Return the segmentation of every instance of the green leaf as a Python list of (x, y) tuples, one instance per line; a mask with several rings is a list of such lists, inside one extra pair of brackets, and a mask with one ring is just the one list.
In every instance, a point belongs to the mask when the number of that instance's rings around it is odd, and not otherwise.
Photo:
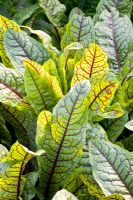
[(100, 16), (103, 11), (103, 10), (107, 9), (108, 10), (111, 8), (109, 7), (113, 7), (115, 8), (121, 13), (124, 15), (125, 14), (130, 15), (132, 10), (133, 3), (132, 0), (116, 0), (118, 1), (114, 0), (100, 0), (100, 1), (97, 7), (96, 11), (96, 15), (94, 17), (94, 21), (97, 22), (99, 21)]
[(0, 143), (1, 143), (9, 147), (11, 144), (11, 136), (9, 130), (7, 129), (5, 120), (1, 117), (0, 118)]
[(22, 194), (23, 200), (30, 200), (34, 198), (36, 194), (36, 192), (35, 185), (38, 179), (38, 175), (37, 172), (29, 172), (29, 173), (23, 176), (24, 178), (25, 176), (26, 181), (24, 187), (23, 196)]
[(29, 160), (34, 157), (43, 153), (43, 151), (41, 151), (37, 153), (30, 151), (25, 147), (16, 142), (11, 148), (9, 154), (8, 152), (7, 156), (2, 159), (2, 163), (4, 161), (6, 162), (11, 161), (16, 162), (15, 164), (10, 167), (6, 169), (6, 171), (1, 174), (0, 175), (0, 199), (8, 200), (10, 199), (14, 200), (18, 200), (21, 194), (21, 193), (25, 179), (21, 177), (24, 170), (25, 166)]
[(64, 4), (59, 4), (61, 3), (57, 0), (39, 0), (40, 5), (44, 10), (44, 11), (48, 18), (53, 24), (56, 27), (60, 27), (60, 22), (66, 10), (66, 8)]
[(111, 7), (111, 8), (104, 10), (100, 16), (99, 22), (97, 22), (95, 26), (96, 32), (96, 40), (97, 40), (99, 44), (107, 54), (109, 59), (108, 58), (110, 65), (111, 69), (113, 69), (117, 71), (125, 64), (126, 60), (128, 54), (130, 49), (130, 45), (132, 44), (133, 40), (133, 29), (132, 24), (129, 18), (125, 15), (122, 17), (116, 9)]
[(53, 200), (60, 200), (58, 199), (63, 200), (78, 200), (73, 194), (64, 189), (63, 189), (59, 191), (58, 191), (52, 199)]
[(129, 137), (127, 137), (122, 140), (121, 141), (124, 146), (124, 148), (130, 151), (133, 151), (133, 144), (132, 146), (133, 142), (133, 134), (129, 135)]
[(114, 141), (118, 140), (117, 139), (121, 134), (125, 127), (124, 126), (125, 124), (128, 120), (128, 113), (126, 112), (123, 116), (115, 119), (107, 119), (103, 121), (102, 120), (102, 124), (107, 134), (109, 139), (114, 142)]
[(131, 121), (128, 121), (125, 125), (126, 128), (132, 131), (133, 131), (133, 120), (129, 120)]
[(98, 45), (94, 44), (90, 44), (89, 47), (84, 50), (84, 53), (82, 58), (76, 65), (74, 71), (74, 75), (72, 81), (72, 85), (79, 81), (88, 79), (92, 77), (96, 78), (94, 79), (98, 79), (100, 78), (104, 75), (105, 75), (108, 69), (107, 56), (106, 54)]
[(0, 145), (0, 161), (5, 157), (7, 156), (8, 152), (7, 148), (3, 145), (1, 143)]
[(14, 20), (19, 24), (21, 25), (23, 22), (29, 18), (38, 10), (39, 6), (38, 4), (34, 4), (34, 5), (29, 6), (23, 9), (18, 11), (18, 13), (17, 11), (13, 17), (13, 21)]
[(98, 140), (92, 140), (90, 143), (89, 148), (90, 162), (91, 160), (93, 174), (96, 180), (104, 192), (106, 196), (110, 195), (111, 194), (118, 194), (122, 195), (125, 199), (130, 200), (133, 198), (133, 158), (132, 154), (125, 150), (109, 142), (102, 141)]
[[(82, 155), (83, 148), (85, 140), (85, 132), (86, 128), (84, 123), (87, 121), (87, 100), (86, 98), (88, 94), (90, 87), (89, 81), (82, 81), (77, 84), (71, 89), (67, 95), (60, 100), (54, 108), (52, 115), (52, 119), (51, 122), (47, 120), (46, 114), (44, 114), (44, 128), (41, 129), (45, 131), (39, 134), (42, 136), (38, 136), (38, 130), (37, 133), (37, 144), (40, 150), (40, 144), (42, 147), (42, 141), (44, 141), (43, 147), (44, 147), (46, 151), (46, 155), (38, 158), (39, 166), (39, 174), (40, 182), (38, 190), (39, 190), (39, 196), (41, 200), (45, 198), (46, 199), (50, 199), (53, 194), (58, 190), (60, 186), (63, 186), (63, 183), (69, 174), (71, 174), (73, 170), (77, 167)], [(50, 129), (50, 124), (51, 126), (51, 132)], [(39, 118), (42, 119), (42, 117)]]
[(5, 49), (11, 61), (15, 68), (21, 72), (24, 72), (23, 60), (30, 59), (39, 63), (42, 64), (49, 58), (49, 55), (47, 51), (43, 46), (43, 45), (34, 39), (30, 37), (24, 32), (16, 32), (12, 30), (8, 30), (5, 34), (4, 43)]
[(14, 129), (19, 142), (33, 150), (37, 149), (36, 148), (35, 139), (36, 119), (36, 115), (35, 114), (29, 105), (24, 104), (15, 106), (16, 107), (9, 106), (11, 105), (6, 105), (1, 103), (0, 108), (0, 116), (2, 116), (7, 122), (11, 123)]
[(14, 69), (10, 69), (5, 67), (6, 66), (0, 65), (0, 102), (5, 103), (11, 103), (14, 107), (17, 103), (22, 101), (24, 96), (26, 95), (24, 87), (24, 81), (23, 77), (19, 72)]
[(70, 19), (66, 27), (66, 31), (62, 38), (61, 43), (61, 48), (64, 49), (65, 47), (66, 46), (74, 42), (80, 42), (84, 47), (88, 47), (88, 44), (94, 42), (94, 35), (95, 37), (94, 28), (93, 22), (91, 18), (92, 17), (88, 17), (82, 16), (78, 14), (74, 14)]
[(56, 77), (52, 76), (40, 65), (34, 62), (29, 60), (25, 60), (24, 62), (25, 70), (24, 77), (25, 83), (25, 87), (27, 94), (28, 99), (31, 105), (35, 110), (35, 111), (37, 114), (43, 110), (43, 109), (48, 110), (52, 110), (53, 108), (61, 97), (62, 97), (62, 92)]
[(8, 67), (12, 67), (11, 68), (13, 67), (7, 55), (7, 52), (5, 50), (4, 45), (3, 41), (4, 43), (4, 36), (5, 32), (9, 29), (12, 29), (16, 31), (21, 31), (21, 30), (16, 22), (13, 21), (8, 19), (5, 17), (0, 15), (0, 55), (4, 64)]
[(114, 94), (118, 86), (118, 81), (114, 79), (116, 78), (111, 78), (111, 81), (110, 78), (107, 76), (105, 76), (100, 79), (92, 79), (91, 82), (91, 90), (88, 96), (89, 105), (89, 109), (94, 112), (91, 114), (96, 114), (100, 112), (104, 112), (107, 106), (109, 106), (114, 96)]

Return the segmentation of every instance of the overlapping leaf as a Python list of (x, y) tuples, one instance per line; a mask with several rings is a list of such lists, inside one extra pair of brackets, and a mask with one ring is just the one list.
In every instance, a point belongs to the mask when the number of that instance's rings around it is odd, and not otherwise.
[(1, 143), (0, 146), (0, 160), (6, 156), (8, 152), (7, 148), (3, 145)]
[(4, 34), (8, 29), (12, 29), (16, 31), (21, 31), (19, 27), (16, 22), (13, 21), (6, 18), (7, 17), (1, 16), (0, 17), (0, 55), (4, 64), (8, 67), (12, 67), (12, 65), (6, 53), (3, 42), (4, 42)]
[(27, 59), (30, 59), (39, 63), (42, 64), (49, 58), (49, 55), (47, 51), (43, 46), (43, 45), (34, 39), (30, 37), (24, 32), (16, 32), (12, 30), (8, 30), (5, 34), (4, 45), (6, 51), (12, 63), (16, 69), (22, 72), (24, 72), (23, 61)]
[(57, 0), (39, 0), (40, 6), (44, 9), (45, 13), (50, 21), (57, 27), (61, 26), (60, 25), (60, 22), (66, 10), (66, 8), (64, 4), (62, 4)]
[(96, 11), (96, 15), (94, 16), (94, 20), (95, 22), (99, 21), (100, 16), (103, 11), (103, 10), (108, 9), (110, 9), (110, 7), (113, 7), (117, 9), (120, 13), (130, 15), (132, 10), (133, 3), (132, 0), (100, 0), (100, 1), (97, 7)]
[(10, 146), (11, 144), (11, 136), (9, 130), (7, 129), (6, 122), (1, 116), (0, 119), (0, 143), (5, 144), (3, 145)]
[(44, 109), (47, 110), (52, 110), (55, 105), (62, 96), (62, 92), (56, 77), (52, 76), (40, 65), (32, 61), (28, 60), (26, 60), (25, 62), (24, 60), (25, 70), (24, 78), (25, 82), (25, 87), (27, 94), (28, 99), (32, 107), (35, 109), (36, 113), (38, 113)]
[[(37, 146), (44, 141), (44, 147), (46, 151), (46, 155), (38, 159), (40, 168), (39, 172), (40, 182), (39, 189), (39, 193), (40, 199), (50, 199), (53, 193), (59, 189), (63, 182), (66, 178), (78, 165), (82, 152), (85, 140), (85, 127), (84, 123), (86, 122), (87, 118), (87, 101), (86, 97), (89, 91), (90, 86), (89, 81), (82, 81), (74, 86), (67, 95), (58, 102), (53, 111), (52, 116), (52, 122), (46, 121), (47, 117), (44, 116), (45, 120), (44, 121), (44, 126), (49, 128), (44, 128), (44, 133), (41, 134), (42, 140), (38, 136), (38, 131), (37, 134)], [(50, 131), (50, 123), (51, 125), (51, 134)]]
[(123, 116), (115, 119), (107, 119), (102, 122), (103, 127), (104, 127), (107, 133), (108, 137), (111, 141), (115, 141), (119, 136), (121, 134), (125, 127), (124, 126), (125, 124), (128, 120), (128, 113), (126, 112)]
[(59, 191), (58, 191), (52, 199), (53, 200), (59, 200), (57, 199), (64, 200), (78, 200), (73, 194), (64, 189), (63, 189)]
[(103, 12), (100, 16), (100, 21), (96, 23), (95, 27), (96, 31), (96, 37), (98, 42), (103, 49), (108, 55), (111, 68), (118, 71), (121, 67), (125, 64), (126, 60), (128, 54), (130, 49), (130, 45), (132, 44), (133, 40), (133, 31), (132, 24), (130, 20), (126, 15), (122, 17), (120, 17), (120, 15), (118, 11), (114, 8), (109, 8), (107, 11), (107, 9), (103, 11)]
[(90, 144), (90, 150), (89, 150), (92, 167), (93, 174), (96, 180), (104, 192), (106, 196), (112, 194), (118, 194), (122, 195), (125, 199), (129, 200), (133, 199), (133, 158), (132, 154), (116, 145), (111, 144), (113, 143), (97, 140), (93, 140)]
[(82, 59), (76, 64), (74, 72), (74, 76), (72, 81), (72, 85), (79, 81), (88, 79), (92, 77), (95, 77), (93, 78), (98, 79), (104, 75), (107, 71), (108, 70), (107, 57), (106, 53), (97, 45), (93, 44), (91, 44), (90, 43), (89, 48), (85, 49), (84, 52)]
[(95, 113), (102, 112), (104, 112), (106, 107), (110, 104), (114, 96), (114, 94), (118, 86), (118, 81), (113, 78), (112, 77), (110, 81), (110, 78), (105, 76), (100, 79), (96, 80), (97, 79), (92, 79), (91, 84), (91, 90), (88, 96), (89, 105), (89, 109)]
[(70, 19), (66, 27), (66, 31), (62, 38), (61, 42), (61, 46), (63, 50), (65, 47), (66, 46), (73, 42), (79, 42), (85, 47), (87, 47), (89, 43), (94, 42), (94, 34), (95, 36), (93, 22), (91, 18), (92, 17), (86, 17), (78, 14), (74, 14)]
[(1, 162), (16, 162), (10, 166), (12, 167), (7, 168), (6, 171), (1, 174), (0, 175), (0, 199), (9, 200), (9, 199), (14, 200), (18, 200), (21, 194), (23, 185), (25, 181), (26, 180), (22, 178), (22, 174), (24, 170), (25, 166), (30, 159), (35, 156), (40, 155), (43, 153), (41, 152), (35, 153), (31, 151), (30, 151), (25, 147), (16, 142), (11, 148), (10, 152), (7, 155), (7, 156), (2, 159)]
[(19, 142), (20, 142), (24, 145), (28, 147), (29, 147), (34, 150), (36, 149), (35, 138), (36, 120), (36, 116), (32, 109), (28, 106), (30, 105), (24, 105), (26, 104), (16, 106), (14, 107), (7, 105), (1, 103), (0, 108), (0, 116), (1, 116), (5, 119), (10, 123), (11, 123), (14, 128), (16, 134)]
[(5, 103), (12, 103), (10, 104), (14, 105), (23, 100), (24, 95), (25, 97), (24, 81), (23, 76), (18, 72), (14, 69), (10, 69), (5, 67), (6, 66), (0, 65), (0, 102)]

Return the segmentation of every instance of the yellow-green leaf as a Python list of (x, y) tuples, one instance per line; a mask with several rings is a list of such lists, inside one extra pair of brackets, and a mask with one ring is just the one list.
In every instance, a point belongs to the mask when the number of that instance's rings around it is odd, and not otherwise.
[(12, 29), (19, 32), (20, 30), (21, 32), (21, 30), (18, 24), (15, 22), (6, 18), (6, 17), (0, 15), (0, 55), (4, 64), (8, 67), (12, 67), (12, 65), (8, 57), (4, 48), (4, 42), (3, 44), (4, 38), (4, 34), (8, 29)]
[(89, 47), (84, 50), (84, 53), (82, 59), (76, 64), (74, 72), (74, 76), (72, 80), (72, 85), (79, 81), (88, 79), (92, 77), (95, 77), (93, 78), (98, 79), (106, 73), (108, 69), (107, 56), (107, 55), (101, 48), (101, 47), (95, 44), (90, 44)]

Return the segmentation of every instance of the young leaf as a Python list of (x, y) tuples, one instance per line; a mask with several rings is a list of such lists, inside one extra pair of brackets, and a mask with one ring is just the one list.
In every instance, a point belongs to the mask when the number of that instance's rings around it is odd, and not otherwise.
[(6, 169), (6, 171), (1, 174), (0, 175), (0, 199), (8, 200), (10, 199), (14, 200), (18, 200), (21, 194), (22, 188), (25, 181), (22, 177), (22, 174), (24, 170), (25, 166), (29, 160), (35, 156), (40, 155), (44, 152), (42, 151), (41, 151), (37, 153), (30, 151), (25, 147), (16, 142), (11, 148), (9, 153), (7, 154), (8, 155), (1, 160), (6, 162), (11, 161), (16, 162), (16, 163), (10, 167)]
[(125, 128), (124, 126), (125, 124), (128, 120), (128, 113), (126, 112), (123, 116), (115, 119), (107, 119), (103, 121), (102, 120), (102, 125), (104, 128), (107, 134), (109, 139), (114, 142), (114, 141), (118, 140), (117, 139), (120, 135), (124, 129)]
[(17, 24), (17, 23), (13, 21), (8, 19), (5, 17), (0, 15), (0, 55), (4, 64), (8, 67), (11, 67), (12, 69), (12, 65), (9, 59), (5, 50), (3, 42), (4, 42), (4, 36), (5, 32), (9, 29), (12, 29), (16, 31), (21, 31), (21, 30)]
[(40, 65), (34, 62), (29, 60), (25, 60), (24, 62), (25, 70), (24, 77), (25, 83), (25, 87), (27, 94), (28, 99), (31, 105), (35, 110), (35, 111), (37, 114), (44, 109), (47, 110), (52, 110), (53, 108), (61, 97), (62, 97), (62, 92), (56, 77), (52, 76)]
[(0, 145), (0, 162), (5, 156), (6, 158), (6, 156), (8, 153), (8, 151), (6, 147), (1, 144)]
[(109, 106), (114, 96), (114, 94), (118, 86), (118, 81), (114, 79), (110, 80), (111, 79), (105, 76), (100, 79), (92, 79), (91, 84), (91, 90), (88, 96), (89, 105), (89, 109), (95, 113), (102, 112), (104, 112), (106, 107)]
[(45, 13), (50, 21), (52, 22), (55, 27), (60, 27), (60, 22), (66, 10), (66, 8), (64, 4), (59, 4), (61, 3), (57, 0), (39, 0), (40, 6), (44, 9)]
[(92, 17), (88, 17), (82, 16), (78, 14), (74, 14), (70, 19), (66, 27), (66, 31), (62, 38), (61, 43), (61, 48), (64, 49), (65, 47), (66, 46), (74, 42), (80, 42), (84, 47), (88, 47), (88, 44), (94, 42), (94, 34), (95, 36), (93, 22), (91, 18)]
[(107, 71), (108, 70), (107, 57), (106, 53), (97, 45), (93, 44), (91, 44), (90, 43), (89, 48), (85, 49), (84, 52), (82, 59), (76, 64), (74, 71), (74, 76), (72, 80), (72, 85), (79, 81), (88, 79), (92, 77), (95, 77), (93, 78), (98, 79), (104, 75)]
[(0, 65), (0, 102), (5, 103), (11, 103), (13, 106), (17, 104), (17, 103), (22, 101), (24, 96), (26, 95), (24, 87), (24, 81), (23, 77), (19, 72), (14, 69), (10, 69), (5, 67), (5, 66)]
[(19, 142), (20, 142), (24, 145), (28, 147), (30, 147), (30, 149), (34, 150), (36, 149), (35, 138), (36, 120), (36, 116), (32, 109), (28, 106), (24, 104), (22, 105), (18, 105), (14, 107), (10, 106), (11, 105), (6, 105), (1, 103), (0, 106), (0, 116), (2, 116), (7, 122), (11, 123), (14, 129)]
[(108, 10), (104, 10), (101, 15), (100, 17), (100, 21), (96, 23), (95, 27), (97, 40), (99, 44), (108, 55), (111, 68), (118, 71), (125, 63), (127, 56), (128, 55), (130, 46), (133, 41), (133, 29), (132, 24), (130, 20), (126, 15), (122, 17), (120, 15), (118, 11), (114, 8), (109, 8)]
[[(41, 134), (42, 140), (40, 138), (41, 144), (44, 140), (44, 145), (46, 152), (46, 156), (43, 156), (39, 158), (38, 157), (39, 163), (44, 163), (39, 167), (39, 172), (40, 184), (38, 189), (39, 191), (39, 196), (41, 200), (46, 199), (50, 199), (51, 196), (58, 190), (60, 186), (62, 186), (63, 182), (67, 177), (67, 175), (71, 174), (73, 170), (77, 167), (81, 157), (84, 144), (85, 140), (85, 127), (84, 123), (86, 122), (87, 118), (87, 100), (86, 98), (88, 94), (90, 87), (89, 81), (82, 81), (77, 84), (71, 89), (67, 95), (60, 100), (54, 108), (52, 115), (52, 121), (46, 123), (46, 118), (44, 121), (44, 126), (47, 127), (48, 125), (48, 129), (44, 128), (44, 133)], [(50, 131), (50, 123), (51, 125), (51, 134)], [(37, 147), (40, 143), (37, 142)], [(38, 139), (38, 134), (37, 137)]]
[(125, 126), (126, 128), (132, 131), (133, 131), (133, 120), (129, 121), (125, 124)]
[(64, 189), (63, 189), (59, 191), (58, 191), (52, 199), (53, 200), (60, 200), (58, 199), (63, 200), (78, 200), (73, 194)]
[(103, 11), (103, 10), (107, 9), (107, 10), (111, 8), (109, 7), (113, 7), (117, 9), (120, 13), (130, 15), (132, 10), (132, 4), (133, 6), (132, 0), (116, 0), (118, 1), (114, 0), (100, 0), (96, 10), (96, 15), (94, 17), (94, 21), (97, 22), (99, 21), (100, 16)]
[(8, 30), (5, 34), (4, 43), (4, 45), (6, 52), (15, 68), (21, 72), (24, 72), (23, 60), (30, 59), (39, 63), (42, 64), (49, 58), (49, 55), (47, 51), (43, 46), (43, 45), (34, 39), (30, 37), (24, 32), (16, 32), (12, 30)]
[(122, 195), (125, 199), (129, 200), (133, 199), (133, 158), (132, 154), (125, 150), (109, 142), (102, 141), (98, 140), (92, 140), (90, 143), (89, 148), (90, 162), (91, 160), (93, 174), (96, 180), (104, 192), (106, 196), (110, 195), (111, 194), (118, 194)]

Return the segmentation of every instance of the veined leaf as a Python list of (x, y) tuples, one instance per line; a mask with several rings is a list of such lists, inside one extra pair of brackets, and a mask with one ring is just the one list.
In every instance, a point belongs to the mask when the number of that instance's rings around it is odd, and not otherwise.
[(36, 194), (35, 185), (38, 179), (38, 175), (37, 172), (29, 172), (29, 173), (24, 176), (23, 176), (26, 180), (25, 182), (23, 194), (22, 196), (23, 200), (29, 200), (33, 199), (33, 198)]
[(125, 124), (128, 120), (128, 113), (126, 112), (123, 116), (115, 119), (107, 119), (103, 121), (102, 120), (102, 125), (104, 128), (107, 134), (109, 139), (114, 142), (119, 136), (121, 134), (125, 127), (124, 126)]
[(5, 66), (0, 65), (0, 102), (5, 103), (12, 103), (10, 104), (15, 105), (19, 102), (22, 101), (24, 96), (26, 95), (24, 87), (24, 81), (23, 77), (19, 72), (14, 69), (10, 69), (5, 67)]
[(0, 55), (4, 64), (8, 67), (12, 67), (11, 68), (13, 67), (9, 59), (5, 50), (3, 42), (4, 42), (4, 34), (8, 29), (12, 29), (16, 31), (21, 31), (21, 30), (16, 22), (13, 21), (8, 19), (5, 17), (0, 15)]
[(95, 22), (99, 21), (100, 16), (103, 11), (103, 10), (108, 9), (110, 9), (110, 7), (113, 7), (117, 9), (120, 13), (130, 15), (132, 10), (133, 3), (132, 0), (116, 0), (118, 1), (114, 0), (100, 0), (100, 1), (97, 7), (96, 11), (96, 15), (94, 16), (94, 20)]
[(24, 104), (22, 105), (18, 105), (14, 107), (7, 105), (1, 103), (0, 108), (0, 116), (1, 116), (5, 119), (10, 123), (12, 123), (12, 125), (14, 129), (19, 142), (20, 142), (24, 145), (28, 147), (30, 147), (30, 149), (34, 150), (36, 149), (35, 138), (36, 120), (36, 116), (35, 114), (29, 105), (28, 106)]
[(89, 48), (85, 49), (84, 52), (82, 59), (76, 64), (74, 72), (74, 76), (72, 81), (72, 85), (79, 81), (88, 79), (92, 77), (96, 78), (94, 79), (99, 79), (101, 77), (106, 73), (108, 69), (107, 57), (106, 53), (97, 45), (95, 44), (91, 44), (90, 43)]
[(12, 30), (8, 30), (5, 34), (4, 43), (4, 45), (6, 52), (15, 68), (21, 72), (24, 72), (23, 60), (30, 59), (39, 63), (42, 64), (49, 58), (49, 55), (47, 51), (43, 46), (43, 45), (34, 39), (28, 36), (26, 33), (22, 32), (16, 32)]
[(66, 8), (64, 4), (59, 4), (61, 3), (57, 0), (39, 0), (40, 6), (44, 9), (45, 13), (50, 21), (52, 22), (54, 26), (59, 27), (60, 27), (60, 22), (66, 10)]
[(106, 196), (107, 196), (111, 194), (118, 194), (122, 195), (125, 199), (129, 200), (133, 200), (133, 158), (132, 154), (125, 150), (109, 142), (102, 141), (98, 140), (92, 140), (90, 143), (90, 151), (89, 149), (90, 161), (91, 161), (93, 174), (96, 180), (104, 192)]
[(60, 200), (58, 199), (63, 200), (78, 200), (73, 194), (64, 189), (63, 189), (59, 191), (58, 191), (52, 199), (53, 200)]
[(0, 175), (0, 199), (9, 200), (9, 199), (14, 200), (18, 200), (21, 194), (21, 192), (23, 185), (25, 181), (22, 177), (22, 174), (24, 170), (25, 166), (30, 159), (35, 156), (40, 155), (44, 152), (42, 151), (41, 151), (37, 153), (30, 151), (25, 147), (16, 142), (11, 148), (9, 153), (7, 154), (8, 155), (1, 160), (6, 162), (11, 161), (16, 161), (16, 163), (10, 167), (4, 172), (1, 174)]
[(11, 136), (9, 130), (7, 129), (5, 120), (1, 117), (0, 118), (0, 143), (1, 143), (9, 147), (11, 146)]
[(94, 34), (95, 36), (93, 22), (91, 18), (92, 17), (87, 17), (76, 14), (74, 14), (70, 19), (66, 27), (66, 31), (62, 38), (61, 43), (61, 48), (64, 49), (65, 47), (66, 46), (74, 42), (80, 42), (84, 47), (88, 47), (88, 44), (94, 42)]
[(92, 79), (91, 84), (91, 90), (88, 96), (89, 105), (89, 109), (94, 112), (94, 114), (99, 112), (104, 112), (106, 107), (109, 106), (114, 96), (114, 94), (118, 86), (118, 81), (114, 79), (110, 80), (111, 79), (106, 76), (100, 79), (96, 80), (97, 79)]
[[(43, 127), (44, 133), (40, 133), (42, 138), (38, 140), (38, 131), (37, 134), (37, 147), (40, 143), (42, 145), (42, 139), (44, 142), (44, 147), (46, 151), (46, 156), (39, 157), (38, 159), (40, 168), (39, 169), (40, 184), (38, 189), (39, 191), (39, 196), (41, 200), (45, 198), (45, 199), (49, 199), (59, 188), (59, 187), (63, 185), (63, 181), (67, 178), (67, 175), (71, 174), (78, 164), (80, 160), (82, 153), (85, 140), (85, 131), (86, 129), (84, 124), (87, 119), (87, 100), (86, 98), (88, 94), (90, 87), (89, 81), (82, 81), (77, 84), (71, 89), (67, 95), (60, 100), (54, 108), (52, 115), (52, 121), (46, 123), (46, 117), (44, 116), (45, 120), (44, 121), (44, 127), (48, 126), (48, 129), (44, 128)], [(50, 123), (51, 125), (51, 134), (50, 131)], [(40, 163), (43, 163), (42, 166)]]
[(126, 59), (130, 49), (130, 45), (132, 44), (133, 40), (133, 29), (132, 24), (130, 20), (126, 15), (122, 17), (119, 16), (119, 12), (114, 8), (109, 8), (109, 10), (104, 10), (100, 17), (100, 21), (96, 23), (95, 27), (96, 31), (96, 40), (97, 40), (99, 44), (107, 54), (109, 58), (109, 61), (111, 68), (118, 71), (124, 65), (126, 61)]
[(35, 110), (37, 114), (44, 109), (48, 110), (52, 110), (53, 108), (61, 97), (62, 97), (62, 92), (56, 77), (52, 76), (40, 65), (32, 61), (28, 60), (26, 60), (25, 62), (24, 60), (25, 70), (24, 78), (25, 82), (25, 87), (27, 94), (28, 99), (31, 105)]

